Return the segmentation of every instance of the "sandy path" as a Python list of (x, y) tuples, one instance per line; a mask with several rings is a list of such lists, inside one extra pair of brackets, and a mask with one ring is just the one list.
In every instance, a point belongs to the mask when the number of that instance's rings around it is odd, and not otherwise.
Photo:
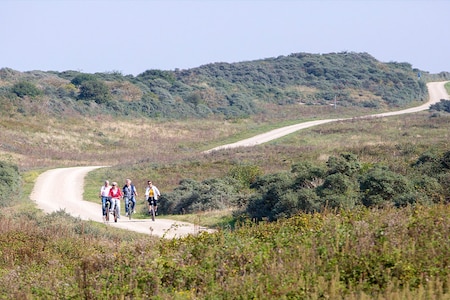
[[(38, 207), (47, 213), (63, 210), (71, 215), (78, 217), (84, 220), (90, 220), (99, 222), (103, 222), (101, 205), (99, 200), (99, 204), (83, 200), (82, 198), (84, 182), (84, 178), (87, 173), (102, 166), (91, 166), (87, 167), (79, 167), (52, 169), (43, 173), (38, 177), (30, 197), (34, 201), (36, 202)], [(193, 224), (166, 219), (158, 218), (154, 222), (149, 219), (134, 219), (130, 220), (124, 216), (124, 204), (121, 202), (121, 219), (115, 224), (112, 220), (108, 224), (111, 226), (143, 233), (151, 234), (156, 236), (169, 238), (180, 237), (190, 234), (196, 234), (201, 230), (205, 231), (205, 228), (201, 228)]]
[[(328, 119), (306, 122), (280, 128), (243, 140), (237, 142), (216, 147), (203, 152), (208, 153), (219, 150), (240, 147), (247, 147), (262, 144), (281, 137), (290, 134), (299, 130), (323, 124), (337, 121), (354, 119), (356, 118), (345, 118), (341, 119)], [(427, 84), (429, 95), (429, 101), (420, 106), (398, 111), (390, 112), (359, 117), (359, 118), (378, 117), (383, 117), (404, 114), (417, 112), (427, 110), (431, 104), (437, 103), (442, 99), (449, 99), (449, 97), (444, 86), (446, 82), (432, 82)]]
[[(101, 209), (101, 205), (87, 201), (82, 199), (84, 182), (84, 178), (87, 173), (102, 166), (92, 166), (88, 167), (80, 167), (53, 169), (45, 172), (38, 177), (31, 195), (31, 199), (36, 202), (38, 207), (47, 213), (63, 210), (72, 215), (81, 219), (102, 222)], [(121, 228), (168, 238), (181, 237), (190, 234), (194, 234), (207, 229), (198, 227), (193, 224), (158, 218), (154, 222), (149, 219), (141, 219), (129, 220), (123, 216), (117, 223), (109, 222), (108, 225)], [(236, 143), (220, 146), (207, 151), (208, 152), (224, 149), (238, 147), (252, 146), (267, 142), (302, 129), (322, 124), (347, 119), (327, 119), (302, 123), (277, 129)], [(431, 104), (438, 102), (442, 99), (450, 99), (444, 87), (445, 82), (436, 82), (427, 84), (430, 96), (430, 100), (421, 106), (394, 112), (384, 113), (360, 117), (382, 117), (410, 113), (427, 110)], [(124, 212), (123, 203), (120, 211)]]

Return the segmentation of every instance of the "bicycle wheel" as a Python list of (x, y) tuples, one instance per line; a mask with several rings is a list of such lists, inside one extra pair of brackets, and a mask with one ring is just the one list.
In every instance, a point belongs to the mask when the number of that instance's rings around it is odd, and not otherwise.
[(110, 201), (106, 202), (105, 207), (105, 221), (108, 222), (109, 222), (109, 218), (110, 212), (109, 213), (110, 206), (110, 202), (108, 202)]
[(155, 210), (153, 200), (151, 206), (151, 211), (152, 221), (155, 221)]
[(128, 214), (129, 220), (131, 220), (131, 216), (133, 212), (132, 209), (132, 202), (133, 201), (129, 200), (128, 205)]
[(117, 222), (118, 217), (119, 213), (118, 206), (120, 204), (116, 203), (114, 210), (114, 222)]

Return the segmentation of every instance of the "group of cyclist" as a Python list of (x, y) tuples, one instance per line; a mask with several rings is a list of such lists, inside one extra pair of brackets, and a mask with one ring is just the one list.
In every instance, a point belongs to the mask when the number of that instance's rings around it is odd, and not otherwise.
[[(118, 186), (117, 182), (112, 182), (110, 186), (109, 180), (105, 180), (104, 185), (101, 186), (99, 196), (101, 198), (102, 206), (102, 214), (104, 221), (107, 214), (107, 203), (109, 203), (110, 212), (114, 211), (115, 208), (119, 215), (116, 217), (120, 219), (120, 200), (123, 199), (125, 200), (125, 208), (126, 216), (131, 213), (136, 213), (135, 209), (136, 203), (136, 198), (138, 197), (138, 193), (135, 186), (130, 179), (126, 179), (125, 184), (122, 189)], [(148, 204), (148, 211), (150, 215), (152, 208), (151, 206), (153, 202), (156, 215), (157, 213), (157, 203), (158, 199), (161, 195), (159, 190), (149, 179), (145, 192), (145, 198)], [(129, 211), (129, 204), (131, 200), (131, 211)]]

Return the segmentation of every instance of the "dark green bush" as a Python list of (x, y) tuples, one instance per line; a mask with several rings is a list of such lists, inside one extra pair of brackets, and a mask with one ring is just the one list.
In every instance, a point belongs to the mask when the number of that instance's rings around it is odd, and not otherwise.
[[(293, 176), (286, 172), (265, 175), (258, 178), (251, 186), (253, 188), (258, 192), (250, 198), (245, 212), (252, 218), (261, 219), (266, 216), (270, 220), (275, 220), (277, 216), (283, 213), (286, 214), (290, 214), (290, 211), (282, 211), (283, 207), (285, 209), (293, 206), (297, 206), (295, 198), (290, 191), (294, 182)], [(282, 201), (285, 204), (277, 204)], [(276, 210), (274, 205), (278, 205)]]
[(430, 106), (430, 111), (443, 111), (449, 113), (450, 113), (450, 100), (448, 100), (442, 99), (441, 101)]
[(2, 207), (9, 206), (13, 203), (19, 199), (21, 191), (21, 177), (17, 166), (7, 162), (0, 161), (0, 206)]
[(13, 93), (22, 98), (26, 96), (33, 97), (34, 97), (38, 96), (42, 94), (42, 91), (36, 87), (33, 83), (26, 81), (22, 81), (13, 85), (11, 89)]
[[(411, 195), (413, 192), (413, 188), (409, 179), (402, 175), (394, 172), (382, 167), (375, 167), (362, 176), (360, 184), (360, 188), (362, 195), (362, 202), (366, 207), (379, 206), (383, 206), (390, 203), (393, 204), (400, 204), (405, 203), (405, 199), (406, 195)], [(410, 200), (406, 201), (410, 203)]]
[(111, 95), (109, 90), (107, 86), (103, 82), (95, 80), (91, 80), (89, 81), (85, 81), (80, 84), (80, 92), (77, 99), (84, 100), (92, 100), (99, 104), (108, 103), (111, 99)]
[(221, 179), (211, 179), (200, 182), (190, 179), (183, 179), (178, 186), (171, 192), (163, 195), (161, 199), (160, 212), (172, 214), (180, 214), (222, 209), (236, 206), (240, 200), (240, 191), (238, 187), (239, 185), (237, 181), (229, 176)]
[(71, 81), (72, 84), (76, 86), (81, 86), (84, 82), (89, 81), (95, 81), (99, 79), (94, 75), (92, 74), (83, 73), (75, 76)]
[(329, 157), (326, 167), (313, 165), (308, 162), (301, 162), (293, 164), (291, 168), (291, 173), (284, 172), (260, 176), (250, 185), (255, 193), (248, 198), (245, 214), (252, 218), (274, 220), (295, 215), (299, 212), (321, 212), (327, 209), (350, 209), (362, 205), (367, 207), (402, 206), (421, 204), (437, 203), (450, 200), (450, 194), (445, 187), (449, 185), (450, 179), (450, 174), (448, 166), (450, 166), (450, 151), (442, 154), (427, 152), (423, 153), (412, 166), (408, 175), (404, 175), (381, 165), (371, 164), (365, 164), (363, 169), (355, 154), (347, 153)]
[(335, 173), (325, 177), (323, 184), (316, 189), (317, 193), (320, 197), (323, 205), (322, 207), (342, 209), (343, 208), (349, 209), (354, 207), (358, 203), (359, 197), (359, 192), (357, 186), (357, 181), (341, 173)]
[(337, 156), (332, 156), (327, 160), (328, 173), (331, 174), (339, 173), (347, 176), (351, 176), (355, 175), (359, 171), (361, 167), (359, 162), (357, 156), (351, 153), (344, 153)]

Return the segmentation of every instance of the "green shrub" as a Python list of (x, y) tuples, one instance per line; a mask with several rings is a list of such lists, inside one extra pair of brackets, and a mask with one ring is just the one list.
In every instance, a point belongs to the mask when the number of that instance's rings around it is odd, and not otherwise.
[(406, 202), (410, 202), (410, 196), (413, 191), (412, 185), (408, 178), (400, 174), (394, 172), (382, 167), (375, 167), (363, 175), (360, 184), (360, 188), (362, 195), (362, 202), (366, 207), (378, 206), (382, 206), (389, 203), (394, 204), (402, 205)]
[(253, 183), (254, 183), (258, 176), (260, 176), (263, 174), (261, 168), (255, 165), (238, 165), (233, 167), (232, 167), (228, 174), (228, 176), (232, 177), (233, 178), (239, 182), (242, 188), (246, 188), (248, 187)]
[(357, 189), (358, 184), (357, 181), (341, 173), (335, 173), (329, 175), (325, 177), (323, 184), (317, 188), (317, 193), (320, 197), (324, 207), (335, 209), (348, 209), (352, 208), (357, 204), (359, 199), (358, 188)]
[(83, 82), (80, 86), (80, 92), (78, 96), (78, 99), (83, 100), (92, 100), (99, 104), (105, 103), (111, 100), (111, 96), (110, 92), (108, 88), (103, 82), (95, 80), (91, 80), (93, 81), (87, 81)]
[(337, 156), (332, 156), (327, 160), (328, 173), (331, 174), (339, 173), (347, 176), (351, 176), (355, 175), (359, 171), (361, 167), (359, 162), (357, 156), (351, 153), (344, 153)]
[(0, 161), (0, 206), (2, 207), (9, 206), (20, 198), (21, 188), (21, 177), (17, 166), (7, 162)]
[(11, 91), (15, 94), (20, 98), (24, 98), (25, 96), (34, 97), (38, 96), (42, 94), (42, 91), (36, 87), (33, 83), (26, 81), (22, 81), (13, 85)]
[(239, 184), (235, 179), (228, 177), (220, 179), (210, 179), (200, 182), (190, 179), (185, 179), (180, 182), (179, 186), (175, 188), (172, 192), (165, 194), (161, 197), (161, 203), (160, 207), (162, 213), (179, 214), (190, 213), (204, 211), (224, 209), (232, 207), (236, 207), (240, 199)]
[(85, 82), (90, 81), (97, 81), (98, 79), (95, 75), (86, 73), (76, 75), (71, 81), (71, 85), (72, 84), (79, 87), (80, 86)]
[[(298, 206), (297, 201), (293, 196), (291, 190), (294, 180), (291, 174), (286, 172), (281, 173), (265, 175), (258, 178), (251, 186), (253, 188), (258, 192), (250, 198), (247, 205), (246, 212), (251, 218), (255, 218), (260, 220), (266, 217), (270, 220), (276, 220), (279, 215), (289, 215), (290, 211), (282, 211), (282, 209), (286, 209), (293, 206), (291, 205)], [(282, 201), (285, 204), (277, 204)], [(278, 205), (277, 209), (275, 211), (275, 205)]]
[(448, 100), (442, 99), (441, 101), (430, 106), (430, 111), (441, 111), (445, 112), (450, 113), (450, 100)]

